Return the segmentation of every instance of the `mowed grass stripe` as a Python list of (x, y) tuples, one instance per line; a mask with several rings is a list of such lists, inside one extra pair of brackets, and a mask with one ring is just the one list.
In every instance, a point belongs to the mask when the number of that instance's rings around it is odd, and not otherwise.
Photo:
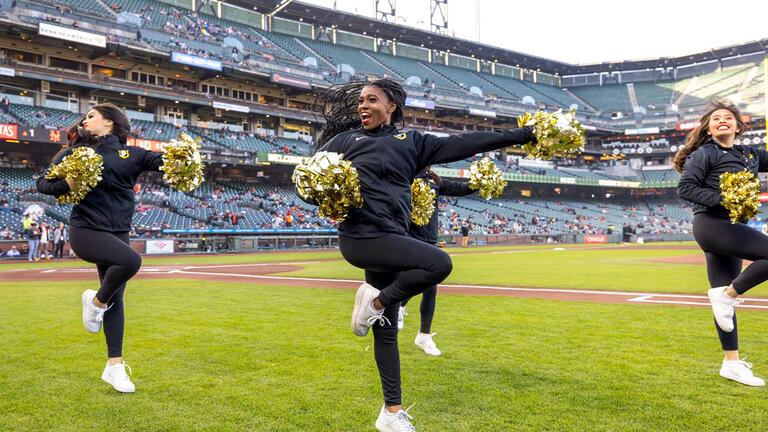
[[(0, 429), (12, 431), (152, 430), (173, 431), (370, 431), (382, 401), (371, 349), (373, 339), (353, 337), (347, 325), (353, 297), (352, 292), (295, 287), (174, 280), (132, 281), (126, 294), (127, 310), (126, 359), (133, 367), (138, 393), (120, 396), (99, 380), (105, 353), (103, 336), (86, 334), (81, 325), (79, 299), (83, 283), (35, 284), (0, 283)], [(718, 378), (720, 352), (708, 309), (562, 302), (500, 297), (440, 296), (434, 327), (443, 358), (426, 357), (413, 344), (418, 315), (414, 306), (401, 336), (405, 404), (418, 403), (412, 411), (420, 431), (590, 430), (601, 431), (694, 430), (763, 430), (768, 421), (762, 389), (747, 388)], [(766, 350), (768, 313), (739, 311), (743, 353), (748, 354), (758, 374), (768, 370)]]

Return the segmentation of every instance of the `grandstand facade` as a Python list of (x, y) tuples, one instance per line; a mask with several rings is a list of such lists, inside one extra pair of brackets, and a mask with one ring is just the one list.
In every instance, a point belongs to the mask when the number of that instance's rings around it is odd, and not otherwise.
[[(751, 128), (737, 144), (765, 146), (766, 40), (678, 58), (578, 66), (458, 40), (295, 2), (275, 17), (261, 13), (264, 2), (207, 2), (202, 6), (195, 0), (1, 0), (0, 5), (0, 99), (4, 100), (0, 114), (0, 225), (16, 240), (21, 234), (21, 213), (32, 203), (44, 207), (47, 221), (65, 220), (70, 209), (34, 192), (33, 176), (41, 171), (62, 144), (63, 132), (95, 103), (112, 102), (126, 109), (135, 134), (131, 144), (159, 150), (182, 130), (201, 139), (209, 167), (205, 186), (191, 194), (175, 192), (150, 175), (138, 186), (134, 236), (162, 236), (164, 230), (199, 232), (214, 229), (252, 233), (275, 228), (327, 230), (334, 226), (295, 196), (289, 184), (291, 168), (311, 153), (312, 143), (322, 125), (310, 109), (317, 90), (340, 83), (386, 76), (403, 83), (409, 94), (405, 127), (440, 134), (515, 127), (517, 115), (534, 110), (574, 109), (588, 131), (588, 147), (581, 156), (544, 162), (527, 160), (517, 149), (491, 154), (511, 182), (504, 199), (487, 202), (472, 197), (441, 201), (442, 234), (456, 233), (462, 219), (471, 219), (476, 234), (567, 235), (601, 235), (619, 231), (626, 223), (645, 236), (684, 235), (690, 231), (691, 209), (675, 197), (676, 179), (669, 161), (711, 98), (727, 98), (740, 105)], [(471, 159), (434, 168), (442, 176), (462, 178)]]

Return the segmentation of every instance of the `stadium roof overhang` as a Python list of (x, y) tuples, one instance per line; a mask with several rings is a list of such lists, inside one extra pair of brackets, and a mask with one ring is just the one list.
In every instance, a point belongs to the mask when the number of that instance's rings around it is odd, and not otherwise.
[[(382, 21), (350, 13), (294, 1), (281, 9), (277, 16), (318, 26), (331, 27), (335, 25), (337, 29), (392, 40), (412, 45), (435, 49), (469, 57), (474, 56), (478, 58), (491, 61), (496, 60), (503, 64), (533, 69), (552, 74), (565, 75), (573, 75), (606, 72), (651, 69), (677, 67), (754, 53), (768, 51), (768, 38), (757, 41), (715, 49), (704, 52), (676, 57), (665, 57), (653, 59), (620, 61), (586, 65), (576, 65), (514, 51), (439, 34), (428, 31)], [(225, 0), (230, 4), (268, 14), (276, 9), (282, 0)]]
[[(517, 65), (531, 69), (539, 69), (544, 72), (564, 74), (573, 66), (565, 63), (464, 40), (424, 30), (386, 22), (346, 12), (316, 6), (295, 1), (282, 8), (276, 16), (287, 19), (330, 28), (335, 25), (337, 29), (354, 33), (383, 38), (416, 46), (424, 47), (471, 57), (473, 55), (484, 60), (494, 60), (509, 65)], [(269, 14), (280, 4), (281, 0), (225, 0), (230, 4), (249, 9), (256, 9), (259, 13)]]

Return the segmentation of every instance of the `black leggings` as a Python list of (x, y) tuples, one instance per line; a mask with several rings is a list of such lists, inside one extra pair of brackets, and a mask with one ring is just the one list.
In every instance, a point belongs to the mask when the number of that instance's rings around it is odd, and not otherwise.
[(141, 256), (130, 247), (128, 232), (114, 233), (75, 227), (71, 227), (70, 234), (71, 247), (78, 257), (86, 261), (97, 265), (100, 283), (100, 288), (95, 297), (104, 304), (109, 304), (109, 310), (104, 314), (103, 324), (109, 357), (122, 357), (122, 351), (124, 328), (124, 315), (123, 296), (126, 282), (137, 273), (141, 265)]
[[(733, 284), (735, 290), (741, 295), (768, 279), (768, 236), (761, 233), (743, 224), (731, 224), (728, 219), (720, 218), (705, 214), (699, 214), (694, 217), (693, 226), (694, 237), (706, 255), (708, 276), (711, 287), (727, 286)], [(724, 332), (716, 326), (723, 350), (738, 350), (738, 335), (736, 327), (729, 333)], [(742, 273), (742, 259), (753, 261)], [(734, 326), (737, 319), (734, 315)]]
[(411, 238), (395, 234), (387, 234), (381, 237), (366, 239), (357, 239), (344, 236), (339, 237), (340, 250), (344, 258), (352, 265), (364, 269), (366, 282), (381, 290), (379, 300), (385, 307), (384, 315), (391, 321), (388, 325), (374, 325), (372, 329), (374, 337), (374, 353), (381, 381), (385, 403), (389, 405), (401, 405), (400, 363), (397, 336), (397, 314), (401, 301), (416, 295), (441, 282), (449, 275), (452, 269), (451, 260), (447, 253), (433, 246)]
[[(436, 307), (436, 302), (437, 286), (431, 286), (422, 293), (422, 299), (420, 305), (420, 317), (421, 321), (420, 328), (421, 333), (429, 334), (431, 331), (431, 327)], [(400, 306), (406, 306), (410, 299), (410, 298), (402, 301)]]
[(54, 250), (54, 258), (63, 258), (63, 254), (65, 242), (61, 241), (55, 243)]

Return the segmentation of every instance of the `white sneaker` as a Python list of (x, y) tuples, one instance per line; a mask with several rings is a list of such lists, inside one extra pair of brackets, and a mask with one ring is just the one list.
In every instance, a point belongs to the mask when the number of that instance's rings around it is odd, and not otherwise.
[(415, 344), (425, 352), (426, 354), (434, 356), (440, 356), (442, 353), (436, 346), (432, 338), (437, 333), (427, 334), (419, 332), (415, 339)]
[(731, 297), (725, 293), (726, 287), (717, 287), (708, 290), (708, 295), (716, 322), (719, 328), (725, 332), (732, 332), (734, 328), (734, 324), (733, 320), (734, 314), (734, 306), (743, 302), (743, 299), (736, 299)]
[(126, 393), (131, 393), (135, 392), (135, 386), (131, 381), (126, 371), (126, 367), (130, 372), (130, 367), (123, 362), (118, 364), (112, 365), (107, 364), (101, 378), (106, 382), (113, 386), (113, 388), (119, 392)]
[(752, 364), (742, 360), (728, 361), (724, 360), (720, 370), (720, 376), (727, 379), (733, 380), (748, 386), (764, 386), (765, 384), (764, 380), (753, 375), (752, 369)]
[(397, 324), (398, 330), (402, 330), (404, 327), (404, 316), (408, 315), (407, 311), (405, 306), (401, 306), (399, 309), (398, 316), (398, 322)]
[(376, 430), (383, 432), (415, 432), (416, 430), (410, 420), (414, 418), (407, 412), (412, 406), (405, 410), (400, 409), (397, 413), (391, 413), (387, 411), (385, 406), (383, 406), (375, 423)]
[(381, 326), (385, 323), (391, 324), (389, 320), (384, 316), (384, 310), (379, 311), (374, 308), (372, 303), (378, 296), (380, 291), (371, 285), (364, 283), (358, 289), (356, 295), (355, 304), (352, 315), (351, 326), (354, 333), (358, 336), (366, 336), (371, 326), (378, 321)]
[(88, 332), (97, 333), (100, 331), (104, 313), (110, 308), (100, 308), (93, 304), (93, 300), (96, 295), (96, 291), (92, 290), (85, 290), (82, 294), (81, 298), (82, 300), (82, 313), (83, 325)]

